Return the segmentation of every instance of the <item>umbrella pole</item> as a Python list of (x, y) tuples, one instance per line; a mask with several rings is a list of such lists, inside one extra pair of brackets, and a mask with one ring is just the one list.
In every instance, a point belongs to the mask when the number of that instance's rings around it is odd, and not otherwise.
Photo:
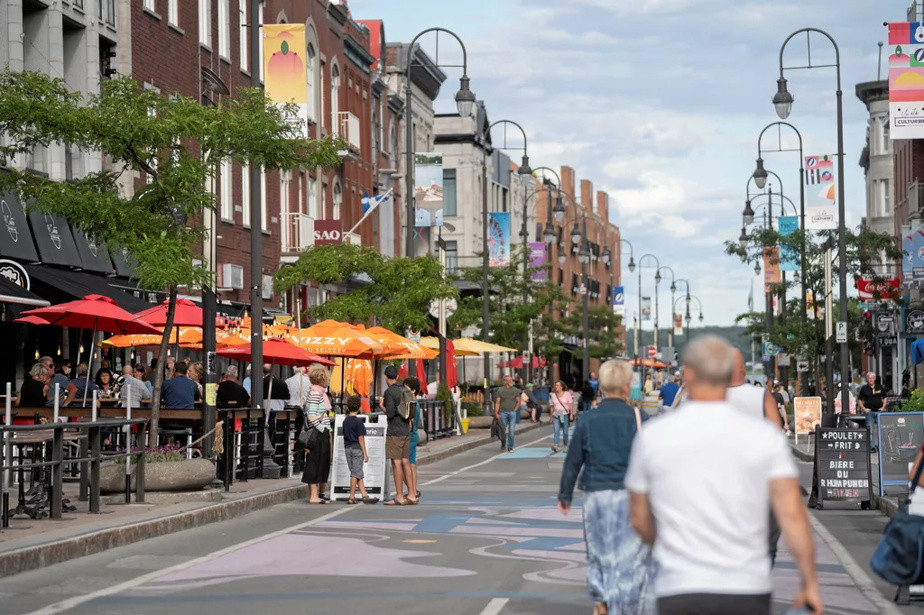
[(370, 404), (370, 412), (376, 412), (376, 405), (375, 405), (377, 389), (377, 360), (373, 357), (372, 362), (373, 377)]
[(345, 399), (344, 380), (346, 365), (346, 358), (342, 356), (340, 360), (341, 364), (341, 378), (340, 401), (340, 406), (341, 414), (345, 413), (344, 412), (344, 403)]
[(89, 350), (88, 367), (83, 398), (83, 406), (86, 405), (90, 379), (90, 374), (92, 373), (93, 347), (97, 330), (98, 322), (98, 317), (94, 317), (94, 325), (91, 337), (91, 341)]

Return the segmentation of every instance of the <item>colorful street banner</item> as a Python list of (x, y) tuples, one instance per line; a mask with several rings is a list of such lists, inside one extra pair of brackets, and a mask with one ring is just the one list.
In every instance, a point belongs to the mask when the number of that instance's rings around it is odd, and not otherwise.
[(903, 283), (906, 287), (912, 282), (917, 282), (924, 281), (924, 227), (919, 227), (911, 231), (906, 231), (902, 239), (903, 263), (902, 269), (903, 275)]
[(642, 296), (641, 315), (641, 320), (651, 320), (652, 311), (651, 302), (651, 297), (646, 297)]
[(806, 291), (806, 315), (807, 319), (811, 320), (815, 320), (816, 314), (816, 309), (814, 295), (813, 291)]
[(900, 286), (900, 282), (899, 278), (893, 278), (877, 280), (872, 280), (861, 278), (855, 278), (855, 285), (858, 290), (860, 300), (875, 300), (877, 294), (880, 299), (898, 300), (900, 294), (898, 290)]
[(836, 176), (834, 163), (835, 155), (818, 155), (816, 156), (806, 156), (804, 162), (805, 192), (805, 227), (806, 231), (834, 230), (838, 228)]
[(781, 273), (779, 266), (779, 251), (777, 247), (765, 248), (763, 254), (764, 279), (765, 293), (771, 293), (770, 285), (780, 284), (782, 280)]
[(612, 290), (612, 305), (614, 314), (621, 316), (625, 316), (625, 296), (624, 287), (620, 286), (615, 286)]
[(494, 267), (504, 267), (509, 265), (510, 261), (511, 244), (510, 225), (510, 212), (491, 212), (489, 215), (489, 237), (488, 242), (489, 266)]
[(921, 110), (924, 103), (924, 22), (897, 22), (888, 24), (889, 74), (889, 95), (890, 139), (917, 139), (924, 138), (924, 114)]
[(297, 112), (292, 124), (298, 123), (299, 135), (303, 138), (308, 138), (308, 99), (307, 68), (305, 60), (306, 41), (304, 24), (263, 24), (261, 28), (263, 39), (264, 77), (265, 95), (278, 106), (291, 103), (296, 105)]
[(441, 152), (415, 153), (414, 186), (415, 226), (420, 227), (443, 226), (443, 156)]
[(683, 318), (682, 314), (678, 313), (673, 313), (673, 320), (674, 336), (683, 334)]
[(548, 271), (545, 269), (546, 259), (546, 246), (544, 242), (529, 242), (529, 266), (533, 270), (530, 278), (532, 283), (546, 283)]
[[(798, 255), (796, 251), (789, 247), (784, 246), (780, 248), (780, 255), (781, 259), (780, 266), (781, 271), (797, 271), (800, 269)], [(798, 216), (780, 216), (778, 219), (778, 231), (781, 236), (788, 236), (797, 230), (799, 225), (799, 220)]]

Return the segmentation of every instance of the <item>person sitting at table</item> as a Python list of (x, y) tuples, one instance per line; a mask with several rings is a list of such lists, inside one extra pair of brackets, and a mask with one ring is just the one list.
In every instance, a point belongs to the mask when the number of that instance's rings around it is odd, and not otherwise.
[(222, 375), (221, 381), (217, 387), (216, 398), (218, 408), (247, 408), (250, 402), (250, 396), (244, 388), (238, 382), (239, 375), (237, 366), (232, 365), (227, 367)]
[(100, 383), (100, 378), (101, 374), (105, 372), (109, 372), (111, 380), (112, 374), (111, 367), (109, 359), (101, 358), (100, 365), (94, 377), (94, 381), (96, 382), (99, 387)]
[[(68, 384), (70, 379), (71, 367), (70, 361), (58, 361), (57, 364), (52, 363), (54, 374), (49, 382), (45, 405), (53, 408), (55, 399), (55, 385), (58, 385), (59, 397), (62, 402), (66, 397)], [(50, 357), (44, 357), (42, 358), (50, 361)], [(46, 361), (46, 368), (50, 364)]]
[(197, 384), (187, 377), (188, 366), (185, 362), (181, 361), (174, 364), (174, 377), (164, 381), (162, 387), (162, 398), (164, 403), (164, 407), (168, 409), (193, 409), (195, 401), (200, 399)]
[[(76, 378), (72, 379), (68, 384), (67, 391), (67, 396), (61, 406), (68, 406), (77, 398), (84, 400), (84, 395), (86, 395), (86, 399), (91, 399), (93, 391), (99, 390), (97, 386), (93, 381), (88, 382), (88, 368), (87, 363), (82, 362), (77, 365), (76, 374)], [(82, 400), (79, 405), (85, 405)]]
[(121, 400), (121, 406), (126, 408), (130, 407), (134, 409), (141, 407), (142, 403), (150, 403), (151, 397), (145, 384), (139, 377), (143, 372), (143, 368), (139, 365), (133, 366), (127, 365), (123, 367), (122, 381), (119, 393)]
[(43, 362), (37, 362), (33, 366), (22, 384), (16, 403), (17, 406), (33, 407), (44, 406), (46, 399), (46, 387), (51, 378), (51, 374)]
[(114, 397), (114, 387), (112, 375), (112, 372), (107, 370), (98, 372), (97, 381), (96, 383), (99, 390), (99, 398), (109, 398)]
[(202, 361), (197, 361), (189, 364), (187, 371), (187, 377), (197, 384), (199, 397), (200, 399), (204, 397), (203, 381), (204, 369)]
[(312, 385), (306, 374), (306, 368), (297, 366), (293, 368), (293, 376), (285, 380), (289, 393), (288, 405), (296, 407), (303, 408), (307, 402), (307, 398)]

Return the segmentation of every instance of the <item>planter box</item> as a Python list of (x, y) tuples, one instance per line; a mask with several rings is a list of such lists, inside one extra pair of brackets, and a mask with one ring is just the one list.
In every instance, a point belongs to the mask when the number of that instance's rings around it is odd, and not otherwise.
[[(145, 491), (189, 491), (201, 489), (211, 483), (216, 477), (215, 465), (211, 460), (198, 459), (152, 463), (145, 463)], [(108, 464), (100, 467), (100, 493), (116, 493), (124, 491), (125, 485), (125, 466), (118, 464)], [(132, 469), (132, 484), (134, 489), (137, 472), (137, 465), (133, 464)]]

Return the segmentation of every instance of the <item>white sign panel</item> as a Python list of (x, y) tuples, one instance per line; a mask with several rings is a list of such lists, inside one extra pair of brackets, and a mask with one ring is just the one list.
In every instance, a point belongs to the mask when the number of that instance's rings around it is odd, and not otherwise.
[[(366, 429), (365, 444), (369, 460), (364, 466), (364, 481), (367, 492), (371, 497), (383, 498), (386, 475), (385, 442), (387, 423), (384, 413), (357, 415), (365, 424)], [(350, 475), (346, 460), (342, 429), (346, 415), (336, 415), (331, 475), (331, 498), (336, 501), (349, 499)], [(360, 495), (357, 489), (356, 497)]]
[(843, 321), (838, 321), (836, 324), (836, 343), (846, 343), (848, 340), (847, 327), (847, 323)]

